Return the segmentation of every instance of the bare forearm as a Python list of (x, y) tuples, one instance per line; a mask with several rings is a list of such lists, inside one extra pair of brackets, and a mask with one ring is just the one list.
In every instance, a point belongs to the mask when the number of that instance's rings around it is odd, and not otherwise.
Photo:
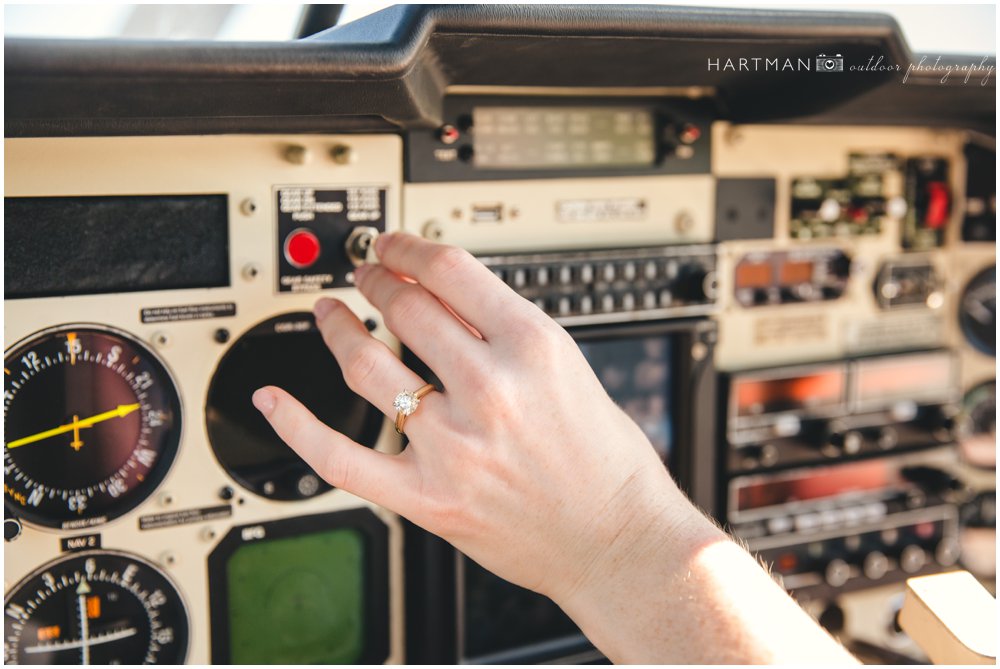
[(648, 513), (648, 522), (633, 522), (627, 536), (621, 534), (600, 567), (604, 573), (589, 580), (561, 603), (592, 641), (613, 661), (624, 663), (723, 663), (840, 664), (856, 661), (775, 583), (757, 561), (673, 490), (659, 494), (660, 510)]

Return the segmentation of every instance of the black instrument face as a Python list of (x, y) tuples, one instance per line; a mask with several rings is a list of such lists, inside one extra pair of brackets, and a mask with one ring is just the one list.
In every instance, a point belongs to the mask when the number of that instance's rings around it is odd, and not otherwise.
[(964, 437), (960, 443), (960, 452), (969, 464), (994, 470), (996, 463), (996, 392), (995, 381), (990, 380), (969, 390), (963, 400), (963, 413), (967, 422)]
[(146, 499), (166, 474), (176, 453), (181, 430), (180, 405), (176, 388), (163, 364), (145, 347), (124, 333), (92, 327), (61, 327), (34, 335), (5, 354), (5, 397), (4, 497), (6, 506), (19, 516), (38, 525), (66, 529), (95, 525), (120, 516)]
[(188, 644), (188, 615), (178, 591), (164, 574), (147, 562), (129, 554), (94, 551), (61, 558), (40, 568), (17, 584), (5, 599), (5, 663), (32, 664), (181, 664), (185, 660)]
[(374, 447), (383, 421), (381, 413), (347, 387), (338, 364), (326, 346), (311, 313), (301, 312), (279, 316), (260, 323), (235, 341), (218, 366), (209, 389), (205, 413), (209, 438), (216, 457), (231, 476), (250, 491), (267, 498), (279, 500), (298, 500), (312, 497), (331, 488), (294, 452), (281, 440), (251, 402), (252, 393), (262, 386), (273, 385), (286, 390), (313, 412), (323, 423), (368, 447)]
[(988, 354), (996, 356), (996, 270), (995, 266), (979, 273), (970, 281), (962, 295), (959, 311), (959, 322), (966, 337), (974, 347)]

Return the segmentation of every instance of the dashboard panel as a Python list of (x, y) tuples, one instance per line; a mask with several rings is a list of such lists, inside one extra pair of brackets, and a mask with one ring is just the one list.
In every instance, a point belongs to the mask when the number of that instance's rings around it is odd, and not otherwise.
[(865, 660), (880, 662), (927, 660), (894, 623), (906, 577), (964, 567), (995, 589), (995, 87), (904, 85), (885, 76), (806, 71), (752, 80), (710, 65), (749, 47), (799, 60), (820, 53), (880, 53), (901, 64), (912, 57), (892, 21), (875, 15), (726, 12), (664, 8), (586, 8), (571, 17), (557, 8), (398, 7), (290, 45), (205, 46), (7, 40), (5, 165), (5, 659), (10, 662), (253, 663), (590, 663), (605, 659), (551, 601), (497, 578), (443, 542), (387, 511), (326, 484), (279, 441), (249, 403), (253, 389), (274, 382), (295, 394), (326, 423), (376, 450), (396, 454), (404, 445), (390, 423), (346, 386), (309, 313), (317, 295), (335, 295), (414, 370), (422, 368), (353, 286), (353, 271), (378, 233), (401, 230), (468, 249), (510, 286), (569, 330), (614, 400), (642, 427), (664, 464), (694, 501), (756, 552), (799, 602)]

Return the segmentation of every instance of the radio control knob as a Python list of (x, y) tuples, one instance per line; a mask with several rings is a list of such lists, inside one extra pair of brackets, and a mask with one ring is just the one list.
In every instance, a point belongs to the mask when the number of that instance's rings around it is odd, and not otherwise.
[(902, 551), (899, 560), (900, 566), (902, 570), (908, 573), (915, 573), (924, 567), (927, 561), (927, 555), (922, 547), (915, 545), (908, 545)]
[(945, 538), (939, 542), (935, 551), (935, 560), (942, 566), (948, 567), (953, 565), (957, 562), (961, 552), (960, 547), (957, 541), (951, 538)]
[(825, 579), (828, 585), (835, 588), (841, 587), (850, 579), (851, 573), (850, 567), (843, 559), (835, 558), (828, 563), (825, 572)]
[(610, 312), (614, 311), (615, 307), (615, 300), (613, 295), (609, 294), (604, 294), (601, 299), (601, 307), (602, 311), (606, 312)]
[(656, 278), (657, 274), (657, 266), (655, 262), (650, 260), (650, 261), (645, 262), (643, 269), (644, 277), (648, 280), (652, 280)]
[(588, 284), (593, 283), (594, 279), (594, 269), (593, 265), (585, 264), (580, 267), (579, 274), (580, 278), (580, 282), (584, 284)]
[(541, 287), (547, 286), (549, 282), (549, 269), (546, 267), (539, 267), (536, 272), (535, 279), (537, 285)]
[(593, 298), (589, 295), (585, 295), (580, 298), (579, 306), (581, 313), (586, 314), (590, 314), (593, 310)]
[(862, 565), (863, 572), (866, 577), (873, 580), (877, 580), (881, 578), (888, 572), (889, 566), (888, 558), (881, 551), (872, 551), (865, 556)]
[(677, 279), (675, 291), (682, 300), (689, 302), (700, 302), (708, 299), (708, 291), (706, 287), (710, 273), (708, 269), (700, 265), (689, 265), (682, 268)]
[(614, 281), (616, 277), (616, 269), (614, 263), (608, 263), (603, 266), (602, 271), (602, 278), (604, 281), (609, 283)]
[(626, 311), (630, 311), (635, 309), (636, 303), (634, 294), (630, 293), (625, 293), (622, 297), (622, 310)]
[(559, 268), (558, 275), (558, 279), (559, 283), (563, 285), (569, 285), (572, 281), (572, 270), (570, 266), (564, 265)]
[(772, 444), (766, 443), (764, 444), (757, 444), (744, 447), (742, 451), (748, 466), (761, 466), (765, 467), (772, 466), (778, 461), (778, 449)]
[(890, 426), (888, 426), (881, 429), (878, 434), (876, 442), (879, 447), (884, 450), (889, 450), (896, 446), (898, 442), (898, 433), (896, 429)]
[(853, 430), (849, 430), (845, 432), (834, 432), (828, 437), (828, 441), (823, 450), (825, 454), (831, 457), (835, 457), (841, 455), (852, 455), (856, 454), (860, 451), (863, 444), (863, 436), (858, 432)]

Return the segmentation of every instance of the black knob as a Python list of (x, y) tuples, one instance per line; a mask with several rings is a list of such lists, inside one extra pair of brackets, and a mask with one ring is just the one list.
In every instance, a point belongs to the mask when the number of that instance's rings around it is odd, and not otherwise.
[(4, 535), (5, 541), (9, 542), (18, 538), (22, 531), (22, 524), (17, 518), (4, 518)]
[(713, 298), (715, 289), (714, 282), (714, 272), (700, 264), (683, 265), (677, 277), (674, 289), (674, 296), (686, 302), (703, 302)]
[(741, 451), (745, 460), (745, 465), (751, 467), (758, 466), (767, 467), (772, 466), (777, 462), (779, 454), (777, 448), (772, 444), (754, 444), (742, 448)]
[(845, 615), (843, 609), (835, 603), (830, 603), (819, 616), (818, 620), (819, 624), (832, 633), (837, 633), (843, 631), (845, 624)]
[(845, 431), (837, 431), (830, 433), (827, 439), (827, 443), (823, 445), (822, 450), (824, 454), (830, 457), (835, 457), (843, 455), (853, 455), (859, 453), (864, 443), (864, 438), (860, 432), (853, 430), (847, 430)]

